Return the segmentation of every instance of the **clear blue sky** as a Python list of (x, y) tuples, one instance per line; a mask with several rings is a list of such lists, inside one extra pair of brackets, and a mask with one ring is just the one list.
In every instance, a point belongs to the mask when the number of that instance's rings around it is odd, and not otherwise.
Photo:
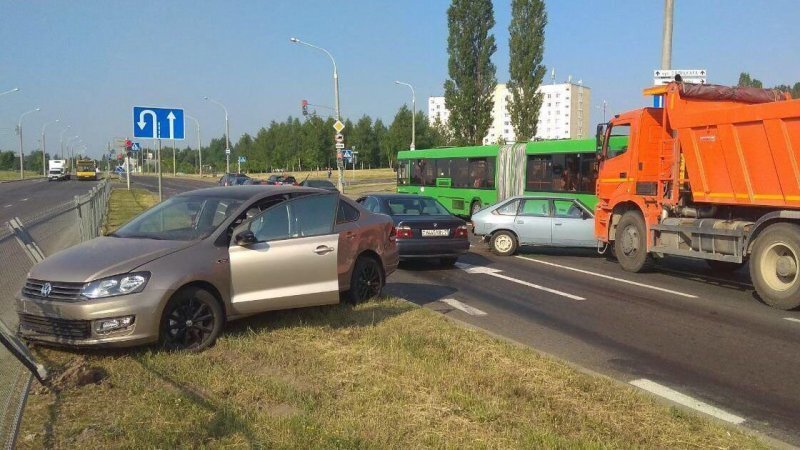
[[(442, 95), (442, 85), (447, 76), (447, 0), (390, 1), (386, 0), (232, 1), (0, 1), (0, 93), (15, 86), (23, 90), (0, 98), (0, 149), (17, 150), (18, 144), (13, 130), (20, 113), (39, 105), (44, 109), (25, 118), (26, 153), (37, 146), (43, 123), (58, 118), (73, 126), (68, 135), (79, 134), (95, 157), (101, 154), (110, 138), (132, 134), (132, 105), (183, 107), (201, 121), (204, 142), (224, 134), (222, 109), (201, 99), (207, 95), (224, 103), (229, 108), (232, 138), (255, 132), (270, 121), (299, 115), (301, 99), (332, 106), (332, 67), (324, 54), (288, 42), (291, 35), (330, 49), (340, 66), (342, 114), (354, 120), (364, 114), (390, 122), (399, 105), (410, 102), (409, 90), (392, 83), (396, 78), (416, 85), (419, 108), (425, 108), (428, 95)], [(663, 4), (662, 0), (570, 1), (549, 0), (545, 63), (562, 82), (570, 75), (592, 88), (592, 103), (598, 107), (604, 98), (615, 113), (646, 104), (640, 90), (651, 82), (652, 72), (660, 63)], [(711, 83), (734, 84), (740, 71), (748, 71), (767, 85), (800, 82), (800, 3), (796, 0), (676, 0), (673, 68), (707, 68)], [(494, 57), (499, 83), (507, 80), (508, 67), (507, 29), (510, 19), (510, 1), (494, 1), (498, 50)], [(60, 132), (55, 124), (48, 128), (48, 150), (55, 150)], [(598, 122), (602, 113), (593, 107), (592, 122)], [(195, 147), (194, 130), (186, 142)]]

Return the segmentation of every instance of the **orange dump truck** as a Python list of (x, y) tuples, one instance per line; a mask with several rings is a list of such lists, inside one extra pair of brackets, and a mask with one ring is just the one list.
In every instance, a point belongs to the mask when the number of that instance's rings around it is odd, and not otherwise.
[(596, 238), (610, 245), (623, 269), (634, 272), (645, 271), (656, 257), (672, 255), (705, 259), (713, 270), (735, 270), (749, 260), (751, 277), (757, 293), (765, 303), (780, 309), (790, 309), (800, 306), (800, 101), (775, 90), (675, 83), (645, 90), (645, 95), (663, 95), (663, 108), (644, 108), (615, 116), (609, 123), (598, 126), (599, 167), (595, 227)]

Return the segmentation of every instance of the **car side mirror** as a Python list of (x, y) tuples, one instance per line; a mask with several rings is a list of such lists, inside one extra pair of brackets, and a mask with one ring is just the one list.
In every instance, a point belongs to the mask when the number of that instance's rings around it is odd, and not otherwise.
[(257, 242), (257, 240), (253, 232), (249, 230), (246, 230), (239, 233), (235, 236), (235, 241), (237, 245), (242, 246), (248, 246), (253, 244)]

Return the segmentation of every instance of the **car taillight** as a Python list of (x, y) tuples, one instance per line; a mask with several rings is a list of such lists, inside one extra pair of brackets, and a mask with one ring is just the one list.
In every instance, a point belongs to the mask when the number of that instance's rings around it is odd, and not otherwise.
[(402, 239), (413, 238), (413, 233), (412, 229), (408, 226), (401, 226), (396, 228), (396, 238), (398, 239)]
[(397, 229), (393, 226), (392, 226), (389, 233), (389, 239), (391, 242), (395, 242), (397, 237)]
[(468, 230), (467, 226), (463, 225), (456, 228), (454, 235), (454, 237), (459, 238), (468, 238)]

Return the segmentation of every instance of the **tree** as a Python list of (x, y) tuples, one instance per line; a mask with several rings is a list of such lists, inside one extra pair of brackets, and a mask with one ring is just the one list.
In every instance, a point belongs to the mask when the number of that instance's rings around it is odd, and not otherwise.
[(509, 41), (510, 55), (509, 70), (510, 78), (508, 85), (510, 96), (508, 107), (511, 122), (518, 140), (530, 140), (536, 135), (538, 118), (542, 102), (542, 94), (537, 92), (546, 72), (546, 67), (542, 64), (545, 38), (544, 32), (547, 21), (547, 16), (543, 0), (512, 0), (512, 17), (509, 29), (510, 36)]
[(763, 88), (763, 83), (759, 80), (751, 77), (749, 73), (742, 72), (739, 77), (738, 86), (741, 87), (746, 87)]
[(450, 111), (449, 124), (453, 132), (455, 141), (460, 144), (473, 144), (480, 145), (489, 128), (492, 120), (493, 94), (496, 84), (496, 67), (490, 60), (496, 49), (495, 38), (488, 33), (495, 24), (491, 0), (453, 0), (448, 10), (448, 55), (448, 70), (450, 78), (444, 84), (446, 108)]

